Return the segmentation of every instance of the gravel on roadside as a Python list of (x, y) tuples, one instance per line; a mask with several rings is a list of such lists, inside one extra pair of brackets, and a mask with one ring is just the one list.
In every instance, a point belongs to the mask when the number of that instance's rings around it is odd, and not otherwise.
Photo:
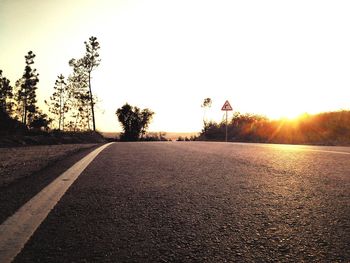
[(29, 176), (55, 162), (63, 159), (79, 151), (90, 148), (97, 144), (65, 144), (63, 145), (32, 146), (22, 147), (0, 148), (0, 187), (7, 185), (21, 178)]

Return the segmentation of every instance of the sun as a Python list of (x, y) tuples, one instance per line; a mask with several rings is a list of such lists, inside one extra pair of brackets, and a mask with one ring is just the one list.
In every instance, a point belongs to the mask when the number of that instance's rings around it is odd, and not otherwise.
[(275, 120), (282, 119), (287, 119), (292, 120), (299, 119), (302, 114), (306, 113), (297, 108), (281, 108), (277, 110), (275, 110), (267, 114), (267, 116), (271, 119)]

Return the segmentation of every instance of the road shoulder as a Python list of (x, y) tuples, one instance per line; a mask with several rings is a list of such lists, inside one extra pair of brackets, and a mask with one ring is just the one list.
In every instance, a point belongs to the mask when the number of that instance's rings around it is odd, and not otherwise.
[(6, 185), (0, 187), (0, 211), (2, 211), (0, 214), (0, 223), (2, 223), (25, 203), (42, 190), (46, 186), (70, 167), (89, 153), (101, 145), (102, 144), (97, 144), (86, 149), (82, 149), (77, 152), (69, 154), (57, 161), (52, 163), (48, 166), (30, 175), (15, 181), (10, 184)]

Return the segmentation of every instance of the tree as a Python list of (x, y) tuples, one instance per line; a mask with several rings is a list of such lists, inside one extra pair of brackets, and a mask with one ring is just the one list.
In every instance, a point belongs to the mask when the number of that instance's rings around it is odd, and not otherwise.
[(13, 106), (13, 102), (11, 101), (13, 97), (13, 89), (8, 79), (2, 75), (2, 70), (0, 70), (0, 133), (4, 133), (6, 134), (10, 132), (12, 133), (16, 131), (20, 131), (24, 130), (24, 128), (22, 124), (16, 120), (12, 118), (11, 117), (12, 110)]
[(30, 50), (25, 57), (25, 61), (26, 65), (25, 68), (24, 73), (21, 79), (17, 81), (16, 85), (19, 87), (17, 95), (18, 105), (21, 109), (21, 120), (24, 125), (28, 124), (34, 116), (37, 109), (36, 104), (36, 92), (37, 86), (36, 86), (39, 81), (38, 76), (40, 75), (36, 71), (36, 69), (32, 69), (31, 66), (34, 62), (35, 54)]
[(70, 65), (74, 67), (75, 72), (80, 74), (83, 79), (83, 75), (87, 76), (88, 92), (90, 105), (92, 118), (93, 130), (96, 131), (95, 118), (95, 113), (94, 108), (95, 102), (94, 97), (92, 92), (91, 81), (92, 75), (91, 77), (92, 72), (100, 63), (99, 55), (98, 51), (100, 48), (99, 42), (98, 42), (96, 37), (91, 36), (88, 42), (84, 42), (86, 48), (86, 52), (83, 58), (77, 60), (73, 59), (70, 61)]
[(91, 72), (98, 66), (100, 62), (98, 50), (100, 49), (99, 41), (98, 43), (97, 38), (93, 36), (89, 38), (89, 42), (85, 42), (86, 49), (86, 53), (84, 61), (85, 61), (85, 66), (87, 70), (88, 74), (89, 87), (90, 103), (92, 116), (93, 128), (94, 132), (96, 130), (95, 119), (94, 107), (94, 103), (92, 91), (91, 86)]
[(206, 108), (210, 108), (212, 104), (212, 102), (211, 98), (205, 98), (202, 105), (200, 106)]
[(208, 122), (206, 118), (206, 113), (208, 108), (209, 110), (210, 106), (211, 108), (212, 102), (211, 98), (205, 98), (201, 106), (203, 108), (204, 108), (203, 122), (204, 128), (205, 129), (206, 129)]
[(149, 124), (153, 116), (154, 112), (153, 112), (148, 109), (143, 109), (140, 114), (141, 126), (141, 136), (142, 138), (145, 134), (149, 126)]
[(25, 131), (26, 131), (27, 127), (25, 127), (22, 123), (17, 120), (10, 117), (7, 112), (1, 111), (0, 112), (0, 135), (2, 134), (6, 134), (10, 133), (12, 134), (17, 133), (21, 133)]
[(54, 92), (50, 98), (50, 106), (49, 110), (50, 112), (58, 117), (58, 129), (60, 130), (64, 130), (64, 126), (65, 114), (66, 113), (68, 112), (69, 108), (68, 104), (70, 95), (68, 92), (68, 87), (65, 81), (65, 78), (61, 73), (57, 78), (56, 82), (55, 80)]
[(50, 124), (52, 120), (49, 118), (48, 118), (47, 114), (42, 113), (40, 110), (37, 110), (37, 111), (34, 116), (29, 126), (31, 128), (37, 130), (42, 130), (40, 129), (48, 130), (49, 124)]
[(74, 120), (73, 130), (86, 130), (86, 129), (90, 130), (90, 118), (91, 114), (90, 113), (91, 109), (90, 104), (90, 96), (88, 88), (88, 77), (85, 70), (81, 65), (81, 63), (74, 59), (69, 60), (69, 65), (73, 67), (73, 72), (68, 78), (68, 82), (67, 87), (69, 96), (71, 100), (70, 102), (71, 110), (72, 115), (71, 116)]
[(6, 78), (2, 76), (2, 70), (0, 70), (0, 111), (9, 115), (11, 114), (12, 110), (13, 102), (12, 104), (11, 100), (13, 97), (13, 89), (11, 85), (10, 86), (10, 81)]
[(154, 112), (146, 108), (141, 111), (139, 107), (134, 107), (126, 103), (125, 105), (118, 109), (117, 108), (116, 114), (120, 123), (122, 124), (123, 128), (123, 132), (121, 136), (121, 140), (133, 141), (137, 141), (140, 137), (144, 135), (152, 119)]

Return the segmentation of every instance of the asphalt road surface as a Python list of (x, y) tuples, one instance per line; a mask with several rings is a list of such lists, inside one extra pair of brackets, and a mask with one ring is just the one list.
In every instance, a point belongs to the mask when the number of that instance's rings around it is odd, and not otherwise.
[(247, 144), (188, 142), (155, 143), (115, 143), (102, 151), (73, 184), (36, 231), (14, 262), (350, 262), (350, 149), (337, 147), (312, 147)]

